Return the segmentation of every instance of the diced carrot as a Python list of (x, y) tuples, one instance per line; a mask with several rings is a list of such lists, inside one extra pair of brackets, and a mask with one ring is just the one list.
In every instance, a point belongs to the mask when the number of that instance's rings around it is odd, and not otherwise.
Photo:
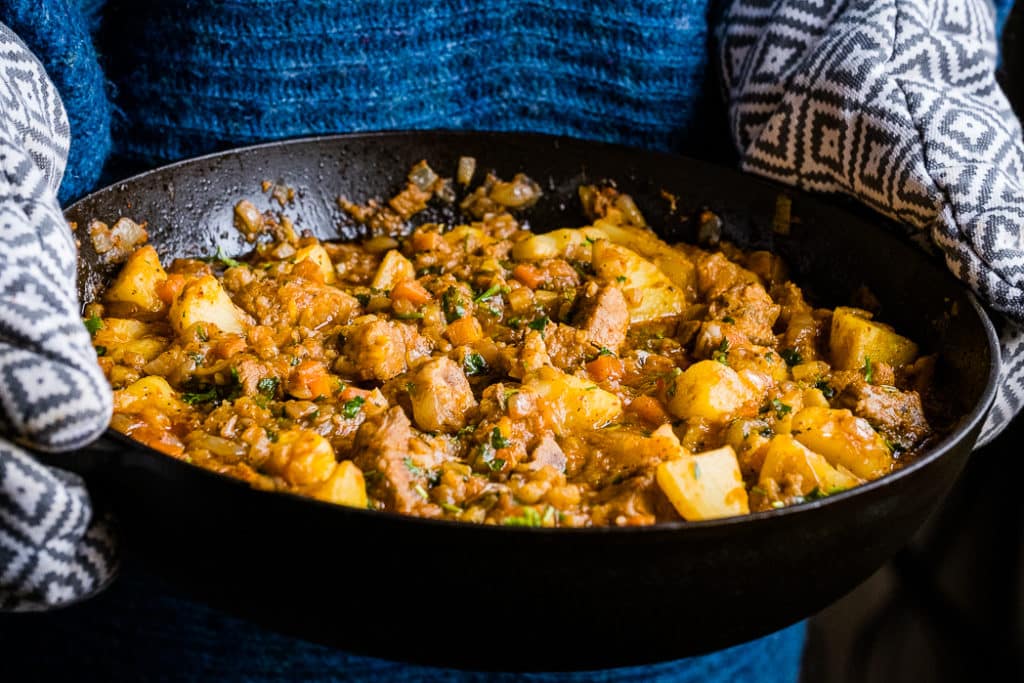
[(481, 326), (477, 319), (471, 315), (467, 315), (454, 321), (447, 326), (446, 330), (446, 334), (449, 340), (456, 346), (473, 343), (481, 339), (483, 335)]
[(620, 379), (624, 373), (624, 369), (621, 360), (611, 355), (601, 355), (586, 365), (587, 372), (594, 381), (601, 382), (611, 379)]
[(417, 306), (423, 305), (432, 299), (431, 294), (416, 280), (415, 279), (404, 280), (394, 285), (390, 293), (390, 297), (392, 301), (396, 301), (400, 299), (404, 299)]
[(513, 270), (513, 277), (531, 289), (537, 288), (544, 281), (544, 275), (542, 271), (531, 264), (525, 263), (519, 263)]
[(361, 389), (350, 385), (344, 388), (340, 395), (340, 399), (343, 401), (349, 401), (357, 397), (365, 399), (369, 397), (373, 391)]
[(630, 406), (630, 410), (647, 423), (655, 426), (663, 424), (671, 420), (670, 416), (660, 402), (653, 396), (644, 395), (636, 398)]
[(186, 282), (185, 277), (180, 274), (175, 273), (169, 275), (167, 279), (161, 282), (156, 285), (156, 292), (159, 298), (167, 305), (171, 305), (185, 286)]
[(297, 399), (309, 400), (330, 395), (335, 386), (334, 382), (323, 364), (317, 361), (308, 360), (300, 363), (295, 367), (286, 385), (286, 392)]

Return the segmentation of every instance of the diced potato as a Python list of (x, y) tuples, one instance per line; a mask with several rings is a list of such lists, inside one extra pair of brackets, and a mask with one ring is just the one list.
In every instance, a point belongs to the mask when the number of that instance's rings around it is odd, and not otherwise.
[(165, 414), (172, 415), (188, 409), (186, 404), (181, 401), (178, 394), (163, 377), (153, 375), (144, 377), (135, 381), (123, 389), (114, 392), (114, 412), (133, 414), (138, 413), (147, 408), (153, 408)]
[(459, 225), (443, 235), (443, 238), (451, 248), (461, 248), (468, 252), (474, 251), (480, 247), (493, 243), (493, 239), (486, 235), (481, 228), (470, 225)]
[(556, 434), (563, 434), (594, 429), (610, 422), (622, 413), (622, 404), (617, 396), (602, 389), (592, 382), (563, 372), (553, 366), (543, 366), (532, 373), (524, 380), (523, 387), (539, 396), (538, 407), (543, 417)]
[(778, 435), (771, 439), (759, 477), (760, 486), (765, 486), (771, 479), (781, 485), (787, 481), (796, 487), (795, 494), (806, 495), (815, 489), (827, 494), (859, 484), (863, 481), (846, 470), (837, 469), (830, 464), (827, 459), (809, 449), (790, 435)]
[(398, 282), (415, 278), (415, 269), (411, 262), (397, 250), (392, 250), (387, 252), (380, 264), (371, 284), (372, 288), (384, 291), (390, 291)]
[(749, 512), (749, 503), (735, 452), (729, 445), (696, 455), (686, 455), (660, 464), (655, 471), (658, 485), (682, 517), (689, 521), (696, 521), (741, 515)]
[(791, 370), (792, 376), (795, 381), (811, 383), (815, 382), (822, 377), (830, 373), (830, 369), (828, 364), (822, 361), (811, 361), (793, 366)]
[(329, 502), (357, 508), (367, 508), (368, 502), (364, 478), (361, 470), (350, 459), (339, 463), (328, 478), (322, 483), (312, 488), (309, 493), (314, 497)]
[(644, 228), (618, 225), (605, 220), (597, 220), (591, 230), (599, 231), (613, 243), (629, 248), (654, 263), (676, 285), (682, 289), (688, 300), (692, 300), (696, 292), (697, 277), (695, 264), (681, 252), (660, 239), (651, 231)]
[(414, 421), (421, 429), (432, 432), (454, 432), (466, 425), (466, 414), (477, 405), (470, 385), (461, 367), (449, 358), (442, 357), (428, 361), (411, 374), (409, 392)]
[(315, 484), (326, 481), (332, 474), (336, 466), (336, 460), (333, 448), (323, 436), (311, 430), (298, 428), (281, 431), (278, 435), (278, 440), (271, 444), (269, 457), (264, 464), (264, 468), (267, 472), (281, 477), (291, 484), (302, 486)]
[(93, 345), (106, 347), (106, 356), (119, 363), (126, 353), (135, 353), (143, 357), (147, 361), (152, 360), (167, 348), (169, 341), (158, 334), (156, 326), (138, 320), (119, 318), (104, 318), (102, 327), (93, 337)]
[(326, 250), (321, 244), (317, 243), (302, 248), (297, 251), (292, 259), (295, 264), (303, 261), (308, 260), (316, 264), (322, 273), (325, 284), (333, 284), (336, 280), (336, 276), (334, 266)]
[(871, 320), (871, 314), (860, 309), (840, 307), (833, 312), (830, 342), (832, 363), (837, 369), (846, 370), (859, 369), (865, 366), (866, 358), (870, 357), (872, 362), (886, 363), (895, 366), (912, 362), (918, 353), (918, 348), (915, 343), (893, 331), (891, 326)]
[(633, 324), (681, 314), (688, 305), (684, 290), (672, 282), (657, 266), (630, 249), (613, 244), (606, 240), (599, 240), (593, 244), (593, 264), (596, 274), (604, 280), (617, 283), (622, 291), (630, 311), (630, 320)]
[(893, 463), (890, 451), (881, 435), (875, 432), (867, 421), (852, 414), (849, 410), (818, 407), (807, 407), (795, 414), (791, 424), (792, 434), (799, 442), (821, 455), (834, 466), (842, 466), (860, 478), (870, 480), (875, 479), (891, 471)]
[(741, 469), (745, 473), (756, 474), (762, 467), (772, 435), (769, 425), (765, 420), (754, 418), (741, 418), (731, 422), (725, 431), (725, 443), (733, 448), (736, 453)]
[(150, 245), (146, 245), (131, 253), (117, 277), (104, 294), (104, 299), (109, 303), (124, 304), (141, 313), (155, 313), (164, 309), (164, 304), (157, 293), (157, 285), (166, 280), (168, 275), (161, 265), (155, 249)]
[(210, 275), (205, 275), (187, 283), (172, 305), (170, 312), (170, 321), (173, 328), (179, 335), (196, 323), (212, 324), (222, 331), (244, 335), (246, 319), (244, 312), (235, 305), (216, 278)]
[(678, 418), (702, 418), (715, 421), (724, 421), (734, 416), (748, 403), (755, 399), (752, 389), (732, 368), (715, 361), (701, 361), (692, 365), (676, 377), (668, 390), (670, 412)]
[(590, 246), (593, 240), (604, 238), (604, 234), (592, 228), (564, 228), (541, 234), (536, 234), (514, 244), (512, 254), (514, 259), (521, 261), (534, 261), (555, 258), (570, 258), (574, 260), (590, 261)]

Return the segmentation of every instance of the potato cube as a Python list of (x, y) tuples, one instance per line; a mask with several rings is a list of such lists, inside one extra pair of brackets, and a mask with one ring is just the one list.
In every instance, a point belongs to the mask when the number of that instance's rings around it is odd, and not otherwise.
[(815, 489), (827, 494), (855, 486), (863, 481), (847, 471), (835, 468), (823, 456), (810, 450), (790, 435), (778, 435), (771, 439), (759, 477), (760, 486), (765, 486), (772, 479), (781, 486), (785, 481), (796, 487), (795, 494), (805, 496)]
[(233, 302), (215, 277), (208, 274), (188, 282), (173, 303), (170, 312), (170, 322), (175, 331), (180, 335), (197, 323), (212, 324), (221, 331), (237, 334), (245, 334), (245, 314)]
[(918, 348), (915, 343), (893, 331), (892, 327), (870, 319), (871, 314), (860, 309), (841, 307), (834, 311), (832, 320), (830, 344), (832, 363), (837, 369), (846, 370), (860, 369), (865, 366), (866, 358), (870, 358), (872, 362), (879, 362), (897, 366), (909, 363), (917, 356)]
[(164, 309), (164, 303), (157, 294), (157, 285), (167, 279), (167, 274), (161, 265), (155, 249), (149, 244), (131, 253), (117, 277), (104, 294), (104, 298), (108, 303), (121, 304), (132, 309), (131, 313), (157, 313)]
[(570, 228), (564, 228), (540, 234), (535, 234), (514, 244), (512, 254), (514, 259), (521, 261), (535, 261), (554, 258), (565, 258), (588, 261), (591, 259), (590, 245), (593, 240), (604, 238), (603, 234), (591, 228), (574, 229)]
[(613, 243), (631, 249), (652, 262), (676, 285), (692, 300), (696, 292), (697, 281), (696, 266), (687, 256), (657, 237), (651, 230), (640, 227), (618, 225), (605, 220), (599, 220), (594, 223), (592, 230), (598, 231)]
[(335, 453), (330, 443), (321, 435), (311, 430), (299, 428), (294, 428), (279, 432), (277, 441), (271, 444), (269, 457), (264, 464), (264, 468), (267, 472), (281, 477), (291, 484), (302, 486), (325, 482), (334, 472), (336, 465)]
[(153, 408), (164, 414), (171, 415), (184, 411), (188, 408), (180, 399), (177, 393), (162, 376), (147, 376), (135, 381), (123, 389), (114, 392), (114, 411), (118, 413), (137, 414), (148, 408)]
[(313, 487), (309, 492), (315, 498), (329, 502), (364, 509), (368, 506), (368, 501), (364, 478), (361, 470), (350, 460), (340, 462), (328, 478), (322, 483)]
[(299, 249), (295, 254), (292, 260), (296, 264), (306, 260), (310, 261), (317, 265), (323, 275), (323, 281), (327, 284), (333, 284), (336, 280), (336, 276), (333, 264), (325, 248), (321, 244), (317, 243)]
[(411, 262), (398, 251), (393, 249), (387, 252), (381, 262), (371, 284), (372, 288), (383, 291), (390, 291), (397, 283), (415, 278), (415, 269)]
[(882, 436), (875, 432), (867, 421), (852, 414), (849, 410), (818, 407), (807, 407), (794, 414), (791, 425), (791, 433), (800, 443), (823, 456), (833, 466), (842, 466), (862, 479), (873, 480), (891, 471), (893, 463), (890, 451)]
[(656, 470), (656, 482), (681, 516), (688, 521), (697, 521), (745, 514), (749, 512), (749, 502), (735, 453), (729, 445), (696, 455), (687, 455), (659, 464)]
[(724, 364), (714, 361), (701, 361), (692, 365), (674, 379), (668, 390), (669, 410), (675, 416), (681, 418), (703, 418), (716, 421), (723, 421), (735, 416), (746, 404), (754, 399), (753, 390), (740, 376), (736, 371)]
[(593, 382), (563, 372), (551, 366), (543, 366), (532, 373), (525, 379), (523, 387), (539, 396), (538, 408), (552, 430), (557, 434), (596, 429), (612, 421), (622, 413), (622, 403), (616, 395), (606, 391)]
[(673, 283), (656, 265), (630, 249), (616, 245), (607, 240), (599, 240), (593, 244), (593, 266), (598, 277), (609, 282), (617, 283), (623, 293), (630, 311), (630, 322), (635, 324), (681, 314), (687, 306), (687, 299), (682, 288)]

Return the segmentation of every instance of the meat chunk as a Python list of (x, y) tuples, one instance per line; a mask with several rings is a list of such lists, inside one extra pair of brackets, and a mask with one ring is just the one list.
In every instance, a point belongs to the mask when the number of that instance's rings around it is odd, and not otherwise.
[(625, 299), (620, 289), (615, 286), (605, 286), (598, 291), (594, 297), (585, 299), (579, 318), (579, 328), (585, 332), (590, 343), (599, 347), (605, 347), (617, 353), (625, 341), (629, 325), (629, 310)]
[(340, 372), (351, 375), (363, 380), (373, 380), (386, 381), (406, 371), (409, 363), (430, 352), (429, 344), (410, 326), (399, 323), (377, 319), (372, 319), (355, 327), (348, 335), (343, 348), (343, 355), (338, 359), (337, 368)]
[(586, 334), (577, 328), (559, 323), (555, 325), (548, 325), (544, 339), (548, 355), (553, 365), (567, 372), (571, 372), (581, 365), (589, 354), (593, 355), (593, 350), (589, 344)]
[(709, 312), (712, 317), (719, 319), (730, 318), (734, 320), (736, 327), (752, 341), (757, 344), (768, 346), (774, 342), (773, 327), (780, 314), (780, 306), (776, 305), (763, 287), (756, 283), (742, 283), (730, 287), (721, 293), (710, 305)]
[(408, 384), (413, 416), (418, 427), (424, 430), (434, 432), (454, 432), (466, 425), (468, 412), (477, 406), (468, 380), (460, 366), (446, 356), (425, 363), (416, 370)]
[(882, 386), (870, 384), (859, 378), (847, 384), (838, 397), (838, 404), (849, 409), (855, 414), (864, 418), (893, 444), (905, 449), (911, 448), (918, 444), (930, 431), (922, 406), (919, 394), (914, 391), (902, 392), (891, 386)]
[(370, 495), (384, 502), (385, 508), (399, 513), (430, 517), (440, 517), (441, 509), (424, 495), (427, 485), (424, 474), (429, 466), (433, 464), (434, 454), (422, 451), (427, 447), (425, 441), (416, 437), (408, 418), (400, 407), (396, 406), (386, 412), (368, 418), (360, 427), (354, 443), (355, 463), (368, 477)]
[(529, 464), (529, 469), (536, 470), (549, 465), (559, 472), (564, 472), (567, 465), (567, 459), (565, 454), (553, 436), (547, 434), (542, 437), (531, 453), (531, 460)]

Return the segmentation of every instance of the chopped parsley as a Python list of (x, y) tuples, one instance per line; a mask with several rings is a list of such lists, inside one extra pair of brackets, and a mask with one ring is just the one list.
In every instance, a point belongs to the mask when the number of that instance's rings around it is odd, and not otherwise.
[(444, 502), (440, 503), (440, 507), (447, 512), (455, 514), (462, 513), (464, 510), (459, 506)]
[(792, 407), (784, 403), (776, 398), (771, 401), (772, 406), (776, 412), (776, 417), (781, 420), (784, 416), (792, 411)]
[(460, 319), (466, 315), (465, 304), (458, 291), (454, 286), (450, 286), (442, 295), (442, 306), (447, 322), (451, 323), (456, 320)]
[(202, 326), (200, 326), (196, 328), (196, 335), (200, 341), (207, 342), (209, 339), (206, 329)]
[(199, 353), (194, 352), (188, 354), (195, 364), (198, 367), (202, 365), (204, 361), (204, 356)]
[(548, 315), (543, 315), (527, 324), (528, 328), (538, 331), (543, 332), (549, 321)]
[(93, 315), (84, 320), (84, 324), (91, 336), (95, 335), (98, 330), (105, 328), (102, 319), (97, 315), (93, 314)]
[(510, 444), (510, 440), (503, 436), (498, 426), (493, 428), (491, 436), (491, 446), (496, 450), (508, 447)]
[(419, 477), (425, 475), (425, 471), (420, 467), (415, 464), (411, 458), (407, 456), (403, 458), (403, 462), (408, 471), (414, 476)]
[(728, 352), (730, 344), (728, 338), (723, 338), (716, 350), (712, 354), (712, 359), (723, 364), (728, 365)]
[(370, 301), (370, 295), (365, 293), (355, 294), (355, 297), (359, 303), (363, 308), (367, 307)]
[(107, 348), (102, 345), (96, 345), (94, 348), (96, 353), (98, 357), (104, 356), (107, 352)]
[(796, 349), (791, 348), (780, 351), (780, 355), (789, 367), (801, 364), (803, 361), (802, 355)]
[(463, 366), (464, 371), (467, 376), (477, 376), (486, 373), (488, 368), (486, 361), (479, 353), (471, 352), (464, 357)]
[(497, 472), (502, 470), (504, 466), (506, 461), (500, 458), (493, 458), (486, 463), (491, 471)]
[(598, 353), (598, 357), (605, 356), (610, 356), (615, 357), (616, 355), (615, 353), (606, 347), (601, 347)]
[(865, 356), (864, 364), (862, 369), (864, 380), (868, 383), (872, 383), (873, 381), (874, 370), (870, 356)]
[(623, 275), (620, 275), (616, 277), (616, 281), (620, 283), (624, 283), (627, 281), (627, 277)]
[(275, 395), (278, 387), (280, 383), (280, 379), (276, 377), (265, 377), (257, 382), (257, 389), (261, 395), (265, 396), (268, 399), (272, 399)]
[(726, 316), (722, 318), (722, 322), (729, 324), (735, 324), (735, 319), (730, 316)]
[(194, 405), (214, 401), (219, 399), (219, 395), (217, 390), (215, 387), (211, 387), (210, 389), (204, 392), (192, 393), (186, 393), (182, 394), (182, 400), (189, 405)]
[(359, 413), (363, 404), (365, 403), (365, 399), (361, 396), (357, 396), (345, 402), (342, 409), (342, 413), (345, 418), (355, 418)]
[(522, 514), (518, 516), (506, 517), (502, 523), (507, 526), (536, 527), (541, 527), (543, 523), (543, 517), (535, 508), (529, 507), (522, 507)]
[(816, 389), (821, 391), (823, 395), (826, 399), (830, 399), (834, 397), (836, 393), (835, 389), (825, 380), (820, 380), (814, 385)]
[(242, 264), (238, 261), (229, 257), (225, 254), (222, 247), (218, 244), (217, 252), (215, 258), (227, 267), (229, 268), (233, 267), (237, 267)]
[(294, 356), (290, 361), (290, 366), (297, 366), (301, 361), (301, 360), (298, 356)]
[(508, 288), (498, 284), (495, 284), (479, 295), (474, 300), (477, 304), (497, 294), (509, 291)]
[(760, 436), (767, 438), (771, 438), (772, 434), (771, 427), (765, 426), (758, 432)]

